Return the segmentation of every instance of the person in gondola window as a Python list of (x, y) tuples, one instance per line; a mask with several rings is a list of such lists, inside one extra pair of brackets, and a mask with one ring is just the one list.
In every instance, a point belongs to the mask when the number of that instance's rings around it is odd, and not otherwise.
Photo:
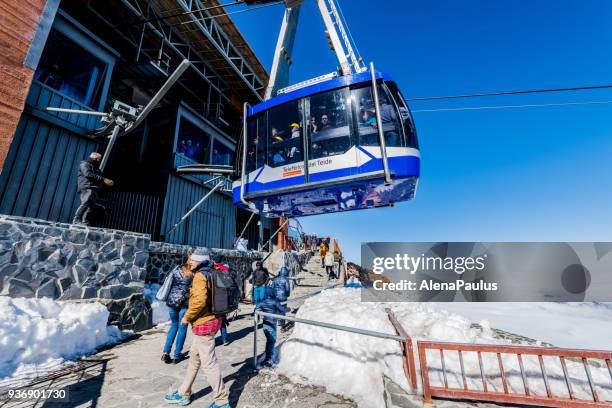
[(331, 125), (329, 123), (329, 118), (327, 114), (323, 114), (321, 117), (321, 130), (326, 130), (331, 129)]

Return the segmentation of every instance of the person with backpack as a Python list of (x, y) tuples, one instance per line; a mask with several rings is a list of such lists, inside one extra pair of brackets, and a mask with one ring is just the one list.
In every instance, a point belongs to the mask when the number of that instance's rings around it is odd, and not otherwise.
[[(278, 276), (273, 279), (270, 285), (275, 292), (275, 298), (284, 305), (286, 305), (286, 302), (290, 295), (291, 289), (291, 284), (288, 278), (289, 274), (288, 268), (282, 267), (279, 272)], [(281, 327), (281, 331), (284, 332), (289, 329), (286, 320), (280, 320), (279, 323)]]
[(230, 408), (228, 391), (223, 381), (221, 370), (215, 351), (215, 336), (222, 324), (222, 315), (237, 309), (239, 298), (239, 287), (229, 273), (220, 270), (215, 267), (219, 258), (215, 258), (214, 262), (206, 260), (195, 268), (195, 273), (190, 291), (188, 308), (181, 323), (192, 325), (193, 342), (190, 351), (189, 363), (184, 381), (177, 391), (164, 397), (166, 402), (183, 406), (191, 404), (192, 387), (198, 371), (202, 369), (212, 389), (214, 402), (207, 406), (207, 408)]
[[(229, 322), (227, 315), (222, 315), (222, 322), (220, 330), (222, 343), (225, 347), (229, 345), (229, 337), (227, 329)], [(225, 263), (222, 256), (217, 256), (217, 261), (219, 261), (214, 263), (214, 268), (232, 274), (229, 264)]]
[(257, 261), (255, 269), (251, 278), (249, 282), (253, 284), (253, 299), (256, 307), (261, 300), (262, 302), (265, 292), (265, 288), (268, 283), (270, 279), (268, 270), (264, 267), (262, 261)]
[[(263, 329), (266, 339), (265, 352), (258, 362), (256, 367), (258, 370), (267, 367), (272, 367), (278, 364), (278, 356), (276, 350), (276, 344), (277, 332), (276, 328), (277, 324), (277, 318), (265, 316), (263, 318)], [(285, 315), (287, 308), (278, 297), (282, 292), (277, 290), (273, 285), (265, 287), (264, 298), (255, 309), (263, 312), (275, 314)]]
[[(166, 339), (161, 359), (167, 364), (171, 363), (176, 364), (181, 361), (181, 353), (185, 340), (188, 326), (180, 323), (187, 310), (189, 295), (189, 291), (194, 275), (192, 271), (199, 263), (205, 260), (205, 255), (193, 255), (193, 253), (182, 267), (177, 267), (170, 272), (170, 278), (172, 281), (166, 301), (167, 306), (171, 323)], [(170, 359), (170, 352), (175, 341), (174, 357)]]

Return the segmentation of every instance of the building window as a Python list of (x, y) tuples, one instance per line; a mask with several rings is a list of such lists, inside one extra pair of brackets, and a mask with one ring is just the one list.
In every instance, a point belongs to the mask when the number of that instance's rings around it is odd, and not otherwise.
[(87, 51), (77, 43), (56, 29), (52, 29), (50, 33), (34, 77), (38, 81), (79, 102), (95, 109), (98, 105), (104, 84), (108, 65), (91, 53)]
[(229, 166), (233, 165), (234, 158), (234, 154), (233, 150), (220, 142), (215, 138), (213, 142), (212, 159), (212, 163), (210, 164), (217, 165), (225, 165)]
[(182, 116), (180, 119), (178, 133), (177, 148), (176, 152), (196, 162), (203, 164), (209, 164), (210, 136), (203, 130)]

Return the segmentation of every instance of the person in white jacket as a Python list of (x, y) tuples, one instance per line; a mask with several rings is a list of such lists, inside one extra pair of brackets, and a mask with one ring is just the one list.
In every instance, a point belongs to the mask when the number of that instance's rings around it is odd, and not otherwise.
[(328, 251), (325, 256), (324, 261), (324, 263), (328, 277), (328, 280), (334, 278), (333, 265), (334, 267), (334, 256), (332, 252)]

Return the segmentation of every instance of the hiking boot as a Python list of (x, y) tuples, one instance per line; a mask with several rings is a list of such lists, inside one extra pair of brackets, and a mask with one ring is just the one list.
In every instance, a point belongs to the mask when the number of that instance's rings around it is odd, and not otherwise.
[(163, 353), (161, 357), (161, 359), (164, 363), (169, 364), (173, 361), (172, 360), (170, 357), (168, 353)]
[(191, 396), (185, 396), (181, 395), (177, 390), (177, 392), (165, 396), (164, 400), (168, 403), (171, 404), (176, 404), (180, 406), (186, 406), (190, 404), (191, 402)]

